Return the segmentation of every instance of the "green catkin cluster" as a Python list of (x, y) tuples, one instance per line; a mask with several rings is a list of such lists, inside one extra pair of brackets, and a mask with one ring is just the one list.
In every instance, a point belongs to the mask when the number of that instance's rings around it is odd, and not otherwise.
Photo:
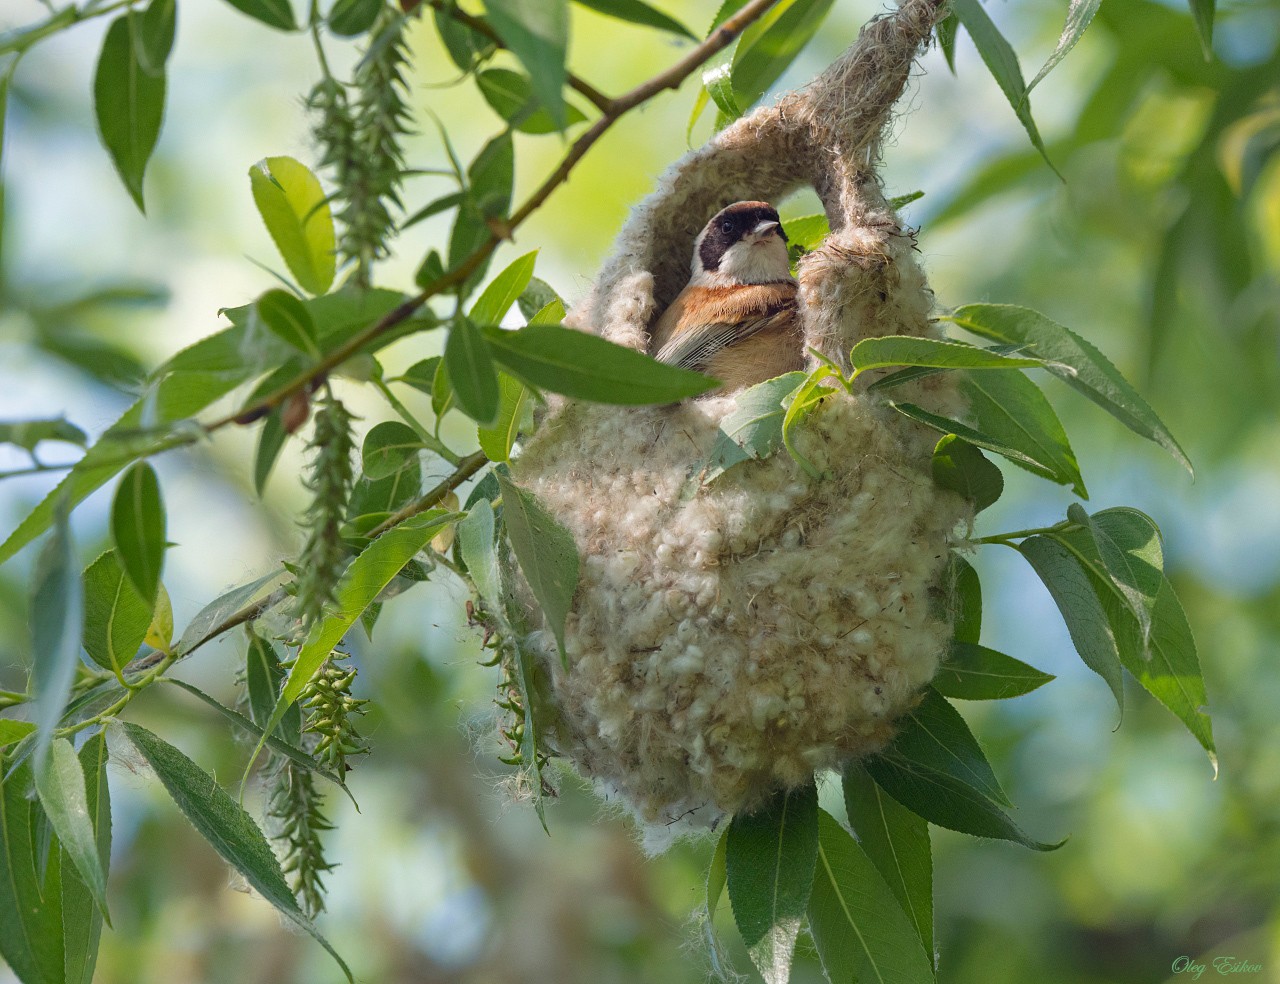
[(321, 834), (333, 828), (322, 811), (323, 796), (317, 788), (314, 773), (291, 761), (283, 761), (274, 777), (268, 805), (268, 815), (276, 824), (275, 839), (283, 845), (282, 869), (306, 913), (313, 918), (324, 909), (324, 887), (321, 877), (334, 867), (325, 858)]
[(368, 747), (354, 726), (369, 701), (352, 697), (351, 688), (358, 670), (346, 664), (347, 655), (336, 650), (320, 667), (301, 695), (301, 705), (308, 715), (304, 724), (304, 733), (315, 736), (314, 757), (341, 777), (349, 769), (348, 757), (366, 754)]
[(344, 567), (347, 551), (340, 534), (353, 481), (352, 457), (354, 446), (351, 415), (339, 400), (327, 393), (315, 416), (314, 429), (309, 449), (312, 453), (311, 464), (304, 484), (312, 494), (312, 500), (303, 518), (308, 535), (298, 562), (297, 588), (294, 611), (299, 623), (299, 638), (305, 638), (313, 625), (323, 617), (325, 606), (333, 601), (335, 587)]
[(360, 285), (369, 286), (372, 263), (389, 253), (388, 241), (395, 231), (394, 211), (402, 208), (399, 189), (405, 169), (401, 139), (410, 132), (406, 124), (409, 117), (404, 69), (409, 57), (405, 35), (408, 16), (388, 7), (381, 13), (370, 31), (371, 42), (348, 87), (329, 77), (319, 82), (308, 98), (308, 106), (318, 114), (313, 133), (321, 149), (321, 166), (332, 168), (341, 227), (337, 250), (344, 261), (355, 264), (354, 280)]

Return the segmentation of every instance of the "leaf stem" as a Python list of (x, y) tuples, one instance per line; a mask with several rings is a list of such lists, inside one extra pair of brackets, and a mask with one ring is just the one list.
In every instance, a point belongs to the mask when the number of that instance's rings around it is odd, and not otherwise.
[(1080, 528), (1076, 523), (1069, 521), (1062, 521), (1052, 526), (1026, 529), (991, 535), (970, 540), (970, 543), (982, 545), (992, 544), (1013, 545), (1011, 541), (1038, 535), (1066, 532)]

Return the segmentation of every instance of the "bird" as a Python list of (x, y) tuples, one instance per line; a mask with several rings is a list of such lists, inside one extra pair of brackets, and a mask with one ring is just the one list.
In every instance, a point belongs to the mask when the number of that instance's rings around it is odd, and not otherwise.
[(803, 344), (797, 312), (797, 281), (791, 276), (786, 235), (775, 207), (764, 201), (739, 201), (715, 213), (695, 240), (690, 281), (658, 320), (651, 335), (650, 354), (660, 362), (704, 373), (722, 381), (715, 393), (731, 392), (803, 367)]

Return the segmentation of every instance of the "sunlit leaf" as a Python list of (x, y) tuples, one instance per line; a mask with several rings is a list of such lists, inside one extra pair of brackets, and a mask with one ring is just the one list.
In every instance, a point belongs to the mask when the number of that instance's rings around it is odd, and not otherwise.
[(336, 252), (334, 223), (324, 191), (315, 175), (304, 165), (291, 157), (277, 156), (263, 159), (249, 169), (249, 173), (254, 201), (272, 239), (298, 283), (310, 294), (325, 294), (333, 283), (336, 267)]
[(808, 910), (809, 927), (828, 981), (886, 984), (933, 984), (932, 957), (925, 951), (917, 931), (874, 865), (851, 835), (833, 817), (823, 811), (818, 816), (817, 863)]
[(864, 339), (855, 344), (850, 355), (851, 365), (859, 371), (894, 366), (918, 366), (953, 369), (1004, 369), (1041, 366), (1039, 358), (1013, 357), (997, 352), (948, 340), (910, 336), (880, 336)]
[(473, 324), (481, 326), (499, 325), (504, 316), (530, 284), (537, 256), (536, 250), (519, 257), (510, 264), (489, 283), (470, 308), (469, 317)]
[(914, 927), (926, 955), (932, 960), (934, 949), (933, 922), (933, 868), (931, 847), (927, 821), (904, 807), (885, 793), (856, 762), (845, 767), (842, 785), (847, 814), (860, 846), (890, 889)]
[(139, 47), (130, 25), (131, 15), (126, 13), (113, 21), (107, 31), (97, 65), (94, 84), (94, 106), (100, 136), (126, 188), (140, 209), (144, 212), (143, 181), (147, 165), (159, 136), (164, 110), (166, 82), (163, 73), (155, 76), (144, 68)]
[(1152, 614), (1163, 583), (1163, 547), (1158, 527), (1151, 518), (1135, 509), (1125, 507), (1103, 510), (1090, 516), (1076, 503), (1068, 508), (1068, 517), (1091, 534), (1105, 572), (1127, 602), (1139, 625), (1144, 646), (1150, 635)]
[(513, 446), (522, 430), (529, 429), (532, 425), (530, 400), (531, 394), (525, 384), (502, 372), (499, 376), (499, 408), (496, 423), (491, 427), (478, 427), (478, 441), (481, 448), (492, 462), (508, 461)]
[(737, 105), (746, 108), (751, 106), (777, 81), (821, 26), (834, 0), (781, 0), (777, 4), (743, 31), (737, 43), (732, 64), (732, 81)]
[(575, 0), (580, 4), (607, 16), (640, 25), (654, 28), (692, 40), (698, 40), (683, 24), (640, 0)]
[[(62, 915), (65, 979), (68, 984), (91, 984), (94, 976), (103, 919), (103, 914), (67, 853), (64, 849), (61, 853)], [(86, 740), (79, 753), (79, 761), (84, 779), (87, 810), (94, 833), (97, 857), (104, 874), (109, 870), (112, 836), (110, 795), (106, 775), (108, 751), (105, 733), (100, 731)]]
[(734, 815), (727, 834), (725, 858), (729, 896), (738, 928), (752, 960), (768, 984), (787, 984), (797, 936), (809, 903), (818, 851), (818, 804), (816, 788), (810, 784), (797, 789), (776, 793), (764, 806), (753, 812)]

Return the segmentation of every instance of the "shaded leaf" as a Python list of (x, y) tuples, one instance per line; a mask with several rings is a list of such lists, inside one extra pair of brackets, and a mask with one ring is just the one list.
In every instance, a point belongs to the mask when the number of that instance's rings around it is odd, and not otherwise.
[[(62, 915), (65, 979), (68, 984), (91, 984), (97, 959), (103, 916), (66, 852), (61, 851)], [(87, 810), (94, 833), (97, 857), (104, 874), (109, 870), (112, 836), (110, 796), (106, 775), (108, 751), (105, 733), (99, 731), (85, 742), (78, 754), (84, 780)]]
[(416, 465), (418, 456), (425, 446), (421, 438), (410, 426), (398, 421), (384, 421), (374, 426), (366, 435), (362, 448), (362, 468), (366, 477), (375, 481), (393, 475), (412, 464)]
[(976, 512), (980, 512), (998, 500), (1004, 489), (1003, 475), (998, 467), (990, 462), (977, 448), (953, 435), (947, 435), (942, 438), (934, 449), (931, 466), (933, 479), (936, 485), (955, 492), (972, 503)]
[(935, 26), (935, 32), (939, 47), (942, 51), (947, 64), (954, 76), (956, 71), (955, 60), (955, 48), (959, 22), (954, 10), (949, 10), (946, 17), (942, 18)]
[(145, 71), (154, 76), (162, 76), (172, 48), (176, 30), (176, 0), (151, 0), (146, 9), (135, 23), (137, 51), (140, 63)]
[(460, 409), (483, 426), (490, 426), (495, 423), (498, 414), (500, 393), (497, 372), (486, 336), (469, 319), (460, 316), (451, 324), (444, 352), (444, 366), (452, 392)]
[(951, 598), (954, 620), (953, 638), (958, 642), (977, 644), (980, 638), (982, 615), (982, 601), (980, 581), (977, 572), (963, 556), (953, 551), (949, 555), (947, 581), (951, 589)]
[(1201, 41), (1206, 60), (1212, 59), (1212, 42), (1216, 0), (1189, 0), (1191, 9)]
[[(559, 303), (562, 312), (566, 309), (563, 301), (551, 285), (535, 276), (531, 278), (529, 283), (518, 299), (517, 303), (522, 316), (528, 321), (545, 311), (555, 302)], [(563, 313), (560, 317), (553, 318), (547, 323), (559, 323), (563, 318)]]
[(931, 687), (926, 687), (918, 704), (899, 721), (901, 726), (893, 744), (894, 751), (912, 761), (930, 766), (940, 772), (955, 776), (987, 798), (1003, 806), (1012, 806), (999, 784), (981, 748), (963, 718), (950, 703)]
[(1037, 367), (1042, 364), (1039, 358), (1014, 357), (979, 347), (948, 340), (911, 336), (878, 336), (864, 339), (855, 344), (850, 354), (851, 365), (858, 371), (894, 366), (919, 366), (954, 369), (964, 369)]
[(55, 418), (19, 421), (0, 423), (0, 443), (12, 444), (22, 448), (29, 453), (33, 453), (38, 444), (44, 441), (53, 441), (71, 443), (83, 448), (87, 445), (88, 439), (84, 431), (72, 424), (63, 417)]
[(0, 786), (0, 883), (6, 887), (0, 894), (0, 955), (22, 984), (61, 984), (65, 979), (65, 955), (63, 940), (60, 850), (55, 840), (43, 841), (40, 828), (45, 821), (39, 805), (26, 795), (32, 786), (31, 763), (25, 762), (12, 768), (7, 762), (5, 780)]
[(263, 159), (249, 169), (249, 174), (254, 201), (271, 237), (290, 270), (304, 290), (315, 295), (325, 294), (333, 283), (336, 267), (336, 243), (333, 219), (324, 191), (315, 175), (304, 165), (291, 157), (276, 156)]
[(1110, 687), (1119, 709), (1123, 712), (1123, 676), (1116, 639), (1101, 602), (1091, 583), (1085, 566), (1073, 552), (1057, 538), (1034, 536), (1023, 540), (1017, 547), (1048, 589), (1064, 619), (1076, 650), (1086, 665), (1100, 675)]
[(84, 610), (83, 645), (90, 658), (101, 667), (118, 674), (137, 654), (152, 622), (153, 606), (143, 599), (126, 576), (114, 551), (106, 551), (84, 570), (83, 584)]
[(496, 423), (491, 427), (478, 427), (478, 440), (481, 448), (489, 459), (496, 462), (507, 461), (510, 457), (511, 450), (521, 431), (530, 429), (532, 424), (529, 389), (521, 382), (502, 372), (499, 376), (499, 407)]
[(68, 700), (79, 662), (84, 596), (66, 511), (59, 508), (53, 531), (38, 557), (33, 577), (29, 616), (32, 635), (34, 716), (38, 732), (35, 748), (35, 759), (41, 761)]
[(86, 791), (86, 776), (75, 750), (66, 738), (53, 740), (43, 764), (36, 764), (34, 776), (37, 794), (63, 851), (83, 880), (102, 913), (106, 916), (106, 873), (99, 853), (97, 837)]
[(833, 817), (823, 811), (818, 816), (817, 864), (808, 911), (809, 927), (828, 981), (886, 984), (930, 984), (934, 980), (931, 956), (925, 952), (916, 929), (873, 864), (856, 841)]
[(146, 605), (154, 606), (159, 586), (166, 545), (166, 516), (157, 476), (151, 464), (140, 462), (131, 467), (121, 478), (112, 505), (110, 527), (117, 561), (132, 585)]
[(888, 405), (908, 417), (945, 435), (955, 435), (968, 443), (994, 452), (1038, 474), (1049, 470), (1022, 450), (959, 421), (927, 411), (917, 405), (907, 402), (888, 401)]
[(706, 391), (717, 386), (716, 382), (700, 374), (661, 363), (644, 354), (590, 334), (558, 325), (533, 324), (515, 331), (491, 329), (484, 333), (495, 360), (508, 372), (532, 386), (574, 398), (614, 404), (633, 405), (674, 402)]
[(1103, 510), (1090, 516), (1076, 503), (1068, 508), (1068, 517), (1091, 534), (1104, 570), (1127, 603), (1138, 623), (1144, 648), (1149, 638), (1153, 611), (1164, 580), (1163, 569), (1163, 548), (1158, 527), (1151, 518), (1135, 509), (1125, 507)]
[(845, 767), (842, 785), (847, 814), (860, 846), (894, 895), (913, 926), (931, 966), (934, 950), (933, 921), (933, 864), (928, 824), (924, 819), (908, 810), (879, 788), (860, 765), (852, 763)]
[(1192, 467), (1187, 457), (1163, 422), (1102, 352), (1078, 334), (1031, 309), (1009, 305), (973, 304), (958, 308), (950, 318), (954, 323), (973, 333), (998, 342), (1022, 346), (1046, 361), (1045, 368), (1104, 409), (1131, 430), (1164, 448), (1191, 473)]
[(316, 326), (304, 304), (290, 292), (277, 288), (265, 292), (252, 306), (250, 314), (251, 332), (256, 325), (261, 325), (292, 348), (307, 355), (319, 355)]
[(8, 718), (0, 718), (0, 748), (20, 741), (35, 731), (35, 725), (31, 722), (16, 720)]
[(328, 26), (334, 34), (344, 37), (352, 37), (366, 32), (371, 28), (378, 15), (385, 8), (385, 0), (336, 0), (327, 17)]
[(1028, 693), (1051, 681), (1054, 677), (1003, 653), (972, 643), (953, 641), (947, 656), (940, 666), (932, 682), (933, 688), (946, 697), (970, 700), (994, 700), (1011, 698)]
[(288, 31), (297, 30), (297, 23), (289, 0), (226, 0), (231, 6), (269, 26), (282, 30)]
[(721, 421), (715, 442), (701, 471), (701, 482), (709, 483), (732, 467), (745, 461), (769, 457), (782, 447), (782, 428), (787, 409), (783, 401), (805, 381), (804, 372), (796, 371), (749, 387), (736, 395), (736, 408)]
[(100, 136), (124, 184), (140, 210), (144, 211), (143, 180), (147, 165), (159, 136), (164, 110), (166, 84), (163, 74), (153, 75), (145, 69), (130, 25), (131, 15), (126, 13), (113, 21), (107, 31), (96, 68), (94, 86), (94, 108)]
[(446, 9), (434, 8), (433, 15), (438, 33), (451, 59), (461, 70), (469, 72), (477, 63), (489, 57), (496, 49), (495, 43), (487, 37), (451, 16)]
[(571, 608), (579, 577), (579, 556), (572, 534), (551, 515), (532, 494), (515, 485), (500, 473), (496, 476), (502, 491), (504, 522), (513, 551), (532, 592), (537, 600), (556, 639), (563, 659), (565, 622)]
[(495, 520), (492, 506), (488, 500), (482, 498), (470, 507), (468, 514), (457, 526), (457, 540), (461, 556), (474, 586), (481, 599), (491, 611), (501, 613), (503, 608), (501, 583), (495, 548)]
[(265, 418), (259, 435), (255, 454), (253, 475), (255, 492), (259, 497), (263, 496), (267, 482), (278, 458), (289, 436), (284, 429), (281, 410), (277, 408)]
[(784, 984), (788, 980), (797, 935), (810, 900), (818, 848), (818, 804), (816, 788), (811, 783), (797, 789), (776, 793), (759, 811), (734, 815), (727, 834), (725, 856), (729, 896), (736, 924), (752, 960), (768, 984)]
[(567, 0), (541, 0), (537, 3), (528, 3), (521, 0), (486, 0), (485, 6), (490, 22), (506, 45), (527, 70), (540, 103), (546, 108), (557, 125), (563, 129), (567, 119), (563, 90), (566, 80), (565, 62), (569, 35), (569, 17)]
[[(538, 103), (529, 79), (521, 73), (503, 68), (489, 68), (477, 74), (476, 82), (487, 103), (515, 129), (528, 134), (543, 134), (555, 132), (559, 129), (550, 113)], [(571, 103), (566, 103), (566, 124), (571, 125), (584, 121), (588, 118)]]
[(234, 587), (216, 598), (199, 611), (187, 626), (177, 644), (176, 651), (179, 655), (185, 655), (210, 632), (245, 607), (260, 600), (274, 590), (285, 576), (285, 570), (279, 569), (268, 573), (247, 583)]
[(406, 370), (397, 380), (406, 384), (429, 396), (433, 393), (437, 372), (442, 360), (440, 356), (434, 356), (415, 363)]
[(353, 978), (347, 966), (300, 908), (281, 871), (280, 866), (265, 837), (253, 820), (218, 784), (216, 780), (181, 752), (141, 726), (123, 721), (112, 724), (151, 767), (184, 815), (225, 861), (237, 870), (260, 895), (274, 906), (285, 918), (317, 940), (337, 962), (350, 982)]

